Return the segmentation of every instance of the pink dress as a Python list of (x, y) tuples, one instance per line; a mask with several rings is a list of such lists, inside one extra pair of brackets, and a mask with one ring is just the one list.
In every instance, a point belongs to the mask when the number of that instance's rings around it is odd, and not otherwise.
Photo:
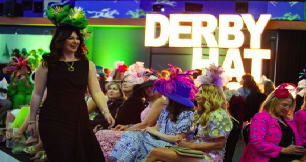
[(296, 125), (299, 136), (302, 141), (302, 143), (306, 143), (306, 110), (300, 110), (296, 112), (294, 116), (294, 120)]
[[(268, 162), (272, 156), (274, 158), (278, 156), (282, 149), (283, 148), (278, 145), (281, 140), (282, 134), (281, 128), (279, 124), (276, 119), (271, 116), (267, 111), (262, 111), (264, 112), (257, 113), (253, 118), (251, 122), (250, 129), (250, 140), (239, 162)], [(292, 130), (295, 136), (295, 145), (303, 145), (298, 135), (296, 127), (294, 122), (289, 120), (284, 120)]]
[[(118, 141), (119, 141), (121, 137), (125, 132), (125, 131), (106, 130), (105, 130), (101, 130), (96, 133), (96, 136), (104, 155), (106, 162), (111, 162), (111, 160), (109, 157), (109, 155), (115, 146), (117, 142)], [(149, 104), (142, 112), (141, 115), (141, 121), (144, 121), (150, 109), (150, 108)]]

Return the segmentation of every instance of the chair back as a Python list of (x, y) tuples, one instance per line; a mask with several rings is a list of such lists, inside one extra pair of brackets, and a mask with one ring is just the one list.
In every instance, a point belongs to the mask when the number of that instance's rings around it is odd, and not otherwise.
[(248, 125), (244, 126), (243, 130), (242, 134), (243, 132), (243, 138), (245, 142), (246, 146), (248, 144), (250, 133), (250, 124), (246, 124)]
[(235, 150), (236, 144), (238, 141), (240, 135), (241, 129), (241, 127), (239, 121), (238, 121), (233, 117), (231, 117), (232, 122), (233, 124), (233, 128), (230, 133), (228, 137), (225, 150), (226, 150), (225, 156), (223, 161), (226, 162), (232, 162), (232, 160)]

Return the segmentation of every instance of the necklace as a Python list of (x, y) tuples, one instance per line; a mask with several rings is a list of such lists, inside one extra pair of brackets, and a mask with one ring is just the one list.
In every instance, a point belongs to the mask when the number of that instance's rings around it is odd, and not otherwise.
[(288, 126), (281, 118), (277, 117), (276, 119), (280, 122), (285, 126), (288, 127)]
[(74, 71), (74, 66), (73, 68), (74, 63), (73, 61), (71, 65), (70, 65), (66, 62), (65, 62), (68, 66), (68, 70), (70, 71)]

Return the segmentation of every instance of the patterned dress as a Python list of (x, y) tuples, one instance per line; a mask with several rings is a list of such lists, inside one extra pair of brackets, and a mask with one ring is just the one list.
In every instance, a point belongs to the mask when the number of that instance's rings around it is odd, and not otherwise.
[[(267, 111), (263, 111), (256, 114), (253, 118), (250, 125), (250, 139), (245, 150), (244, 151), (242, 156), (239, 162), (269, 162), (270, 158), (274, 158), (278, 157), (282, 149), (279, 145), (280, 144), (283, 132), (282, 133), (281, 127), (276, 119), (271, 116)], [(294, 134), (294, 144), (299, 146), (303, 144), (300, 139), (294, 122), (288, 118), (284, 118), (284, 122), (291, 128)]]
[[(152, 149), (156, 147), (160, 147), (171, 146), (175, 144), (167, 142), (166, 141), (160, 140), (150, 135), (149, 133), (145, 132), (127, 131), (121, 138), (117, 143), (110, 155), (110, 157), (113, 161), (132, 162), (137, 162), (144, 161), (147, 156)], [(157, 123), (159, 127), (158, 131), (165, 134), (174, 136), (181, 133), (189, 133), (192, 122), (193, 111), (184, 111), (180, 113), (176, 122), (175, 123), (168, 119), (167, 118), (168, 112), (165, 107), (162, 111)]]
[(302, 110), (297, 111), (294, 116), (294, 121), (296, 125), (299, 136), (302, 142), (302, 143), (306, 143), (306, 110), (300, 109)]
[[(96, 136), (99, 143), (102, 151), (103, 151), (104, 156), (107, 162), (111, 162), (111, 160), (109, 157), (109, 155), (121, 137), (125, 132), (125, 131), (106, 130), (101, 130), (96, 133)], [(150, 105), (148, 105), (147, 108), (142, 111), (141, 116), (141, 121), (144, 121), (150, 109)]]
[[(233, 127), (233, 125), (230, 117), (221, 107), (211, 114), (207, 123), (207, 128), (203, 128), (199, 123), (197, 128), (198, 130), (194, 140), (195, 140), (194, 143), (199, 143), (214, 142), (214, 139), (220, 137), (225, 137), (227, 142), (227, 137), (228, 137)], [(205, 162), (222, 162), (225, 154), (225, 151), (226, 141), (222, 149), (222, 150), (207, 151), (203, 153), (205, 157), (206, 158), (200, 159), (200, 161)]]

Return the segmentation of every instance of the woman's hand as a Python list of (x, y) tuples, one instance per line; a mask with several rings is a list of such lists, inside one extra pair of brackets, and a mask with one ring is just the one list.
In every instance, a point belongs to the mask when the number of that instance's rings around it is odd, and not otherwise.
[(98, 131), (101, 127), (101, 125), (97, 125), (94, 129), (93, 132), (95, 133), (99, 132)]
[(28, 127), (27, 130), (30, 134), (32, 137), (36, 137), (36, 124), (34, 123), (30, 123), (29, 125), (28, 123)]
[(110, 113), (108, 113), (104, 114), (104, 116), (105, 118), (109, 124), (109, 128), (108, 126), (109, 129), (113, 127), (115, 125), (115, 121), (113, 117), (112, 117)]
[(115, 128), (115, 130), (120, 131), (125, 131), (129, 128), (127, 126), (123, 125), (117, 125)]
[(179, 137), (176, 143), (178, 146), (188, 148), (192, 148), (189, 146), (193, 143), (187, 142), (187, 141), (184, 137), (184, 139), (180, 137)]
[(297, 155), (304, 155), (306, 153), (306, 149), (302, 146), (290, 145), (290, 146), (283, 148), (281, 151), (282, 154), (286, 154)]
[(147, 130), (145, 131), (152, 135), (157, 136), (155, 135), (159, 132), (158, 131), (155, 127), (148, 127), (144, 130)]

